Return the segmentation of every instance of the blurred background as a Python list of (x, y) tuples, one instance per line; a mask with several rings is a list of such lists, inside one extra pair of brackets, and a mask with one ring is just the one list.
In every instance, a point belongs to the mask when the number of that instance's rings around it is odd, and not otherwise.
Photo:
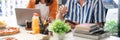
[[(16, 19), (15, 10), (13, 9), (18, 8), (26, 8), (26, 6), (29, 0), (0, 0), (0, 19), (5, 21), (6, 23), (7, 21), (7, 25), (12, 26), (10, 25), (14, 26), (18, 26), (16, 22)], [(120, 0), (112, 0), (112, 2), (115, 2), (111, 4), (111, 0), (103, 0), (103, 3), (106, 9), (107, 9), (106, 16), (106, 23), (112, 20), (116, 22), (119, 22), (118, 21), (118, 6), (117, 8), (118, 2)], [(67, 6), (66, 2), (70, 0), (58, 0), (59, 7), (61, 4), (65, 5), (66, 4)], [(115, 24), (117, 25), (119, 23)], [(107, 5), (107, 3), (108, 3), (108, 4)], [(119, 26), (117, 26), (117, 27), (118, 27)], [(117, 29), (117, 31), (118, 31), (118, 30)]]

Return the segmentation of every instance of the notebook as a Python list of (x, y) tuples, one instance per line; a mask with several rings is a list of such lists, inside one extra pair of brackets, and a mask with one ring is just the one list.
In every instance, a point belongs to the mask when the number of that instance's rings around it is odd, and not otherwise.
[(27, 20), (31, 20), (33, 15), (33, 13), (38, 13), (40, 17), (40, 9), (36, 9), (28, 8), (15, 8), (15, 10), (17, 22), (18, 25), (26, 25), (25, 22)]

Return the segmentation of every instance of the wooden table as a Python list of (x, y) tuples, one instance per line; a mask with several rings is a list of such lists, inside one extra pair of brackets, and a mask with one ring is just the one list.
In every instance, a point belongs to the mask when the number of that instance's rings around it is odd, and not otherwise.
[[(14, 37), (19, 40), (40, 40), (42, 38), (40, 37), (44, 35), (42, 34), (36, 34), (34, 35), (27, 32), (29, 31), (26, 31), (24, 27), (20, 27), (20, 33), (14, 35), (4, 36), (0, 36), (0, 40), (1, 38), (10, 37)], [(63, 40), (91, 40), (93, 39), (89, 39), (78, 37), (74, 37), (71, 31), (69, 34), (68, 32), (65, 36), (65, 39)], [(120, 40), (120, 38), (112, 36), (108, 37), (110, 38), (103, 39), (106, 40)], [(51, 37), (50, 39), (52, 40), (56, 38)]]

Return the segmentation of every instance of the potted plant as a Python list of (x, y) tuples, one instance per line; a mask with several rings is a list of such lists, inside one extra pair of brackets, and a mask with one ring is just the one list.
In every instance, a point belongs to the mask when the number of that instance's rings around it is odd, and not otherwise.
[(53, 32), (53, 36), (55, 36), (59, 38), (56, 40), (63, 40), (64, 37), (66, 32), (68, 32), (70, 29), (69, 25), (67, 24), (63, 21), (57, 19), (55, 20), (51, 23), (49, 25), (48, 30), (52, 32)]
[(112, 35), (117, 35), (118, 30), (118, 26), (117, 21), (113, 20), (108, 20), (110, 21), (106, 21), (105, 25), (104, 30), (108, 32)]

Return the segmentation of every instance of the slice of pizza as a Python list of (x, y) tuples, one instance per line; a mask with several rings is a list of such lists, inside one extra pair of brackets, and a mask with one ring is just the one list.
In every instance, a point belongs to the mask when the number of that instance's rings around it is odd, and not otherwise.
[(19, 28), (9, 27), (10, 28), (6, 28), (4, 31), (5, 35), (9, 35), (18, 33), (19, 32)]
[(4, 35), (4, 33), (1, 29), (0, 32), (0, 36)]

